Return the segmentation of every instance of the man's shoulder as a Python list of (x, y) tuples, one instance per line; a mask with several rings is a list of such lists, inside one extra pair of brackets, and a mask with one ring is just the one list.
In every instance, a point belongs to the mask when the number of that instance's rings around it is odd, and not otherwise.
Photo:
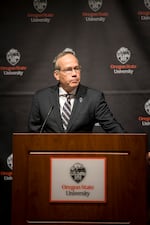
[(36, 93), (34, 94), (39, 96), (49, 94), (56, 91), (58, 89), (56, 85), (48, 87), (47, 87), (40, 89), (35, 92)]
[(96, 89), (95, 88), (84, 85), (80, 85), (80, 89), (83, 90), (87, 93), (89, 93), (93, 94), (91, 93), (96, 94), (100, 94), (104, 93), (100, 90)]

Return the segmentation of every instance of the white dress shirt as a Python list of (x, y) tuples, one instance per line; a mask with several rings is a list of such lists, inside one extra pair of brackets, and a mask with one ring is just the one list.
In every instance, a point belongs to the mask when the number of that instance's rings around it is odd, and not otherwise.
[(71, 92), (68, 93), (61, 87), (59, 87), (59, 97), (60, 111), (61, 115), (62, 113), (63, 106), (67, 98), (66, 97), (67, 94), (69, 94), (70, 95), (71, 109), (72, 110), (75, 98), (76, 89), (75, 89)]

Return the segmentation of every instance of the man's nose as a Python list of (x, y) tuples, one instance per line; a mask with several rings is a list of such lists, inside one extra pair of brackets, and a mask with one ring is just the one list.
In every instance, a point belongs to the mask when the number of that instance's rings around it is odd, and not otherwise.
[(77, 72), (76, 69), (72, 68), (72, 76), (77, 76)]
[(74, 74), (78, 73), (77, 72), (75, 68), (72, 68), (72, 73)]

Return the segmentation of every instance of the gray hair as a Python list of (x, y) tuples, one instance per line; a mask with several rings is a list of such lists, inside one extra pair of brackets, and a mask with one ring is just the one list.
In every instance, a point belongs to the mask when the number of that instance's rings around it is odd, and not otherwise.
[(56, 56), (53, 61), (53, 69), (55, 70), (60, 69), (58, 65), (57, 64), (57, 60), (67, 54), (71, 54), (75, 56), (76, 56), (75, 51), (74, 51), (70, 48), (66, 48)]

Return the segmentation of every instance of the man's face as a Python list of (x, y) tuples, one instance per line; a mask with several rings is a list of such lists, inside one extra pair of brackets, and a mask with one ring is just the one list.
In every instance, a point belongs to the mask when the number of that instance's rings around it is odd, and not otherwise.
[(55, 77), (57, 81), (59, 81), (61, 87), (68, 92), (72, 91), (75, 88), (79, 85), (80, 81), (80, 67), (79, 63), (77, 59), (74, 55), (70, 54), (65, 54), (67, 55), (63, 56), (57, 60), (57, 65), (59, 66), (60, 70), (55, 70), (54, 73), (54, 77)]

